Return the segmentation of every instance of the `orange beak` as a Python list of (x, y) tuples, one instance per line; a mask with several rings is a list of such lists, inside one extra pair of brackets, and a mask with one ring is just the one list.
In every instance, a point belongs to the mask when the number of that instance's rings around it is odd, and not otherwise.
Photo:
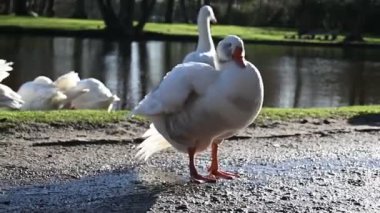
[(236, 47), (233, 53), (232, 57), (233, 59), (240, 67), (245, 68), (246, 66), (244, 62), (244, 56), (242, 55), (243, 51), (244, 50), (240, 47)]

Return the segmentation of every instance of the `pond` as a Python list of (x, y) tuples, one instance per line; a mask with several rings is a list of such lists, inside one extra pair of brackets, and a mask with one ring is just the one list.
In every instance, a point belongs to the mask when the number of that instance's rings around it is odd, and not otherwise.
[[(69, 71), (74, 70), (78, 72), (81, 78), (95, 77), (102, 81), (121, 98), (121, 102), (116, 106), (120, 109), (131, 109), (148, 92), (158, 84), (167, 71), (177, 64), (181, 62), (184, 56), (195, 48), (196, 43), (190, 42), (147, 41), (143, 42), (111, 41), (99, 39), (87, 39), (60, 37), (19, 36), (0, 35), (0, 58), (15, 62), (13, 74), (2, 82), (17, 91), (22, 82), (29, 81), (40, 75), (44, 75), (54, 79), (59, 76)], [(252, 44), (246, 44), (246, 51), (247, 59), (256, 65), (261, 72), (264, 81), (265, 93), (264, 107), (328, 107), (370, 104), (380, 104), (380, 48), (347, 48), (291, 46)]]

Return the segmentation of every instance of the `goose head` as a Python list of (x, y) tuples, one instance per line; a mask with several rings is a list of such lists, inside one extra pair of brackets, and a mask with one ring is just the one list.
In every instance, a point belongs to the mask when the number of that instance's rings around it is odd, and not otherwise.
[(53, 84), (53, 81), (49, 78), (45, 76), (39, 76), (37, 77), (32, 81), (38, 84), (44, 84), (46, 85)]
[(198, 23), (200, 19), (207, 19), (212, 23), (216, 23), (217, 21), (217, 20), (214, 14), (212, 7), (211, 7), (207, 5), (206, 5), (202, 7), (201, 8), (199, 12), (198, 19)]
[(54, 83), (57, 87), (60, 90), (64, 92), (68, 91), (73, 88), (77, 86), (77, 85), (80, 80), (79, 75), (78, 73), (74, 71), (71, 71), (57, 78), (55, 82)]
[(224, 63), (225, 62), (233, 61), (238, 65), (243, 68), (246, 67), (245, 58), (244, 42), (237, 36), (233, 35), (229, 35), (219, 42), (217, 46), (217, 54), (220, 62)]

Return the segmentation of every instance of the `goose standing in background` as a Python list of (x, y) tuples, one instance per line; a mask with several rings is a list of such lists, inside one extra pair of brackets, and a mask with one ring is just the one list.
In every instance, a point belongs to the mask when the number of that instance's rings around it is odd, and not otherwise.
[[(218, 43), (217, 51), (221, 66), (218, 73), (215, 68), (206, 64), (193, 62), (177, 65), (172, 71), (167, 74), (157, 89), (147, 95), (133, 111), (133, 114), (143, 115), (152, 121), (156, 131), (148, 131), (144, 134), (149, 135), (138, 147), (137, 157), (145, 159), (156, 152), (171, 146), (182, 152), (188, 153), (190, 174), (192, 180), (199, 183), (206, 182), (215, 182), (217, 178), (231, 179), (237, 176), (232, 173), (221, 171), (218, 167), (217, 149), (223, 139), (231, 136), (241, 129), (252, 123), (260, 111), (263, 103), (263, 85), (260, 73), (254, 65), (245, 60), (244, 43), (238, 36), (228, 36)], [(212, 161), (209, 170), (211, 176), (203, 176), (198, 173), (194, 161), (194, 155), (212, 145)]]
[[(9, 87), (5, 85), (0, 83), (0, 108), (15, 109), (20, 109), (22, 105), (24, 102), (19, 94), (18, 94)], [(14, 63), (10, 62), (5, 61), (7, 60), (0, 59), (0, 82), (9, 76), (9, 72), (13, 70), (14, 69), (10, 66)]]
[(25, 102), (21, 108), (23, 110), (49, 110), (60, 109), (64, 106), (67, 101), (67, 96), (63, 93), (57, 89), (57, 88), (54, 84), (51, 79), (45, 76), (40, 76), (31, 81), (27, 82), (22, 85), (19, 89), (17, 93), (21, 96), (24, 101)]
[(210, 26), (210, 22), (214, 23), (217, 21), (214, 14), (213, 10), (210, 6), (206, 6), (201, 7), (199, 11), (197, 20), (198, 30), (198, 41), (197, 46), (195, 51), (188, 54), (184, 57), (183, 63), (188, 62), (202, 62), (208, 64), (213, 67), (217, 69), (218, 63), (214, 44), (212, 39)]

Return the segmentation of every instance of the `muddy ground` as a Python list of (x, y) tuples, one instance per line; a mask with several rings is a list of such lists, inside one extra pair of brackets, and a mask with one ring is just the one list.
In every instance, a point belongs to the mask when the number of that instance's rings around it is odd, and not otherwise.
[[(380, 212), (380, 123), (361, 119), (353, 120), (319, 120), (306, 119), (292, 122), (270, 122), (247, 129), (236, 137), (223, 143), (220, 151), (221, 167), (242, 174), (238, 180), (219, 180), (214, 184), (197, 184), (189, 182), (186, 155), (169, 150), (156, 154), (148, 162), (139, 162), (134, 159), (134, 147), (140, 142), (138, 138), (147, 126), (143, 123), (120, 123), (101, 126), (52, 124), (2, 125), (0, 136), (0, 212), (186, 212), (213, 212), (217, 211), (238, 212)], [(210, 155), (206, 152), (197, 156), (199, 172), (206, 173)]]

